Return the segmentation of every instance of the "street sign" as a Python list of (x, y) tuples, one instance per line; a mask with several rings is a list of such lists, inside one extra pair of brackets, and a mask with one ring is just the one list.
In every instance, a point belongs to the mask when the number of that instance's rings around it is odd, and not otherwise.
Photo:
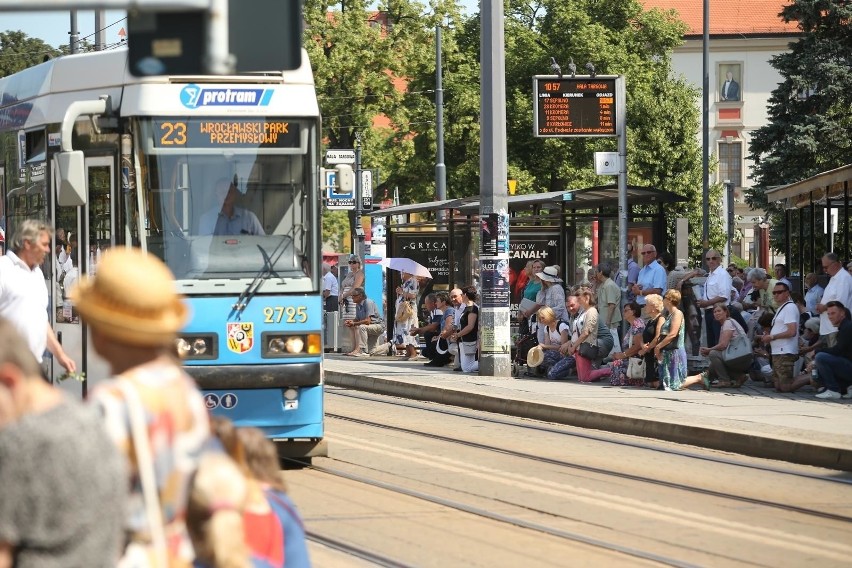
[(327, 164), (333, 165), (338, 164), (354, 164), (356, 159), (355, 156), (355, 150), (344, 150), (336, 149), (334, 150), (327, 150), (325, 158)]
[(362, 209), (367, 210), (372, 210), (372, 170), (361, 170), (361, 185)]
[(334, 169), (322, 169), (323, 179), (326, 195), (326, 205), (328, 210), (351, 210), (355, 208), (355, 202), (353, 193), (349, 192), (340, 192), (340, 188), (337, 179), (337, 171)]

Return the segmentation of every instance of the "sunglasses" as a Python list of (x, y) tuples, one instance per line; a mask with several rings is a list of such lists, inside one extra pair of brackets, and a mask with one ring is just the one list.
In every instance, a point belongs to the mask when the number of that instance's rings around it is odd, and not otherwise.
[(349, 261), (348, 264), (359, 264), (359, 262), (355, 261)]
[(771, 293), (774, 295), (779, 295), (784, 293), (788, 291), (786, 290), (775, 290)]

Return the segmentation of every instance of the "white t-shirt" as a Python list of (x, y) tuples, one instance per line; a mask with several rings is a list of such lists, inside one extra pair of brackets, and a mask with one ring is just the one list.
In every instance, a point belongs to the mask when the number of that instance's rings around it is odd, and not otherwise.
[[(724, 299), (726, 304), (730, 304), (730, 292), (732, 288), (732, 278), (725, 268), (720, 265), (712, 272), (708, 275), (704, 285), (705, 299), (710, 299), (720, 297)], [(712, 309), (712, 306), (710, 306), (704, 309)]]
[(339, 296), (339, 284), (337, 279), (332, 272), (327, 272), (323, 277), (323, 291), (328, 290), (330, 291), (330, 296)]
[(48, 291), (41, 268), (37, 266), (31, 269), (12, 251), (8, 251), (6, 255), (0, 258), (0, 316), (10, 321), (24, 338), (37, 360), (41, 362), (47, 345), (48, 307)]
[(794, 302), (790, 301), (781, 306), (773, 319), (770, 334), (774, 336), (788, 332), (788, 324), (793, 323), (797, 333), (792, 337), (776, 339), (771, 342), (772, 355), (789, 354), (798, 354), (799, 347), (798, 336), (799, 313)]
[[(837, 273), (830, 279), (823, 293), (820, 303), (826, 304), (830, 301), (839, 301), (847, 308), (852, 309), (852, 277), (847, 270), (841, 267)], [(827, 335), (837, 331), (837, 327), (833, 326), (829, 320), (825, 310), (820, 316), (820, 335)]]

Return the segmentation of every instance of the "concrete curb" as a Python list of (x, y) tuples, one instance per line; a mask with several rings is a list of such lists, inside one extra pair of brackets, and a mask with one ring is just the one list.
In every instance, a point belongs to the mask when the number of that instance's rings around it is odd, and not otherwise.
[(416, 400), (432, 402), (524, 418), (546, 421), (573, 426), (645, 437), (762, 458), (772, 459), (845, 471), (852, 471), (852, 448), (842, 448), (793, 439), (777, 438), (715, 427), (708, 427), (592, 410), (586, 408), (542, 403), (533, 401), (501, 398), (468, 391), (418, 384), (390, 379), (326, 370), (325, 381), (328, 385)]

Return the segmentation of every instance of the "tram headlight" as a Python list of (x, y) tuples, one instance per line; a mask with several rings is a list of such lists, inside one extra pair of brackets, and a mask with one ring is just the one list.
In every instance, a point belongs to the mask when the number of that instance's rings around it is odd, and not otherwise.
[(179, 356), (183, 359), (212, 359), (216, 358), (216, 337), (213, 333), (209, 335), (188, 335), (179, 337), (176, 341), (176, 349)]
[(264, 352), (264, 356), (269, 357), (284, 357), (302, 355), (317, 355), (322, 353), (322, 348), (321, 335), (317, 333), (301, 334), (278, 334), (266, 333), (263, 338)]

